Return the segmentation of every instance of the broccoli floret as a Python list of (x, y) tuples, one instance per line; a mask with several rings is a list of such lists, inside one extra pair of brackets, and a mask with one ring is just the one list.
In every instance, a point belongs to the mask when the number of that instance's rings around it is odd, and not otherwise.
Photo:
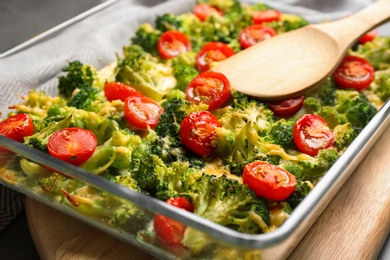
[(271, 7), (264, 3), (256, 3), (252, 5), (245, 6), (246, 9), (248, 9), (248, 11), (256, 11), (267, 10), (271, 9)]
[(293, 137), (293, 129), (295, 122), (295, 120), (291, 119), (285, 120), (287, 119), (280, 119), (272, 124), (271, 129), (266, 138), (264, 139), (266, 140), (280, 146), (288, 149), (292, 149), (296, 148), (296, 146)]
[(247, 98), (248, 99), (243, 98), (239, 99), (235, 97), (233, 103), (231, 107), (224, 110), (224, 114), (218, 119), (223, 127), (229, 130), (235, 131), (245, 126), (249, 122), (254, 122), (253, 128), (259, 135), (264, 136), (268, 133), (271, 128), (271, 125), (273, 121), (273, 112), (266, 106), (263, 103), (253, 99)]
[(65, 179), (66, 181), (68, 179), (64, 176), (60, 174), (54, 173), (51, 174), (51, 175), (47, 177), (39, 178), (37, 181), (37, 183), (44, 191), (59, 195), (62, 194), (61, 190), (62, 190), (64, 183)]
[[(329, 77), (319, 86), (305, 95), (306, 99), (310, 97), (318, 99), (321, 105), (333, 106), (335, 101), (336, 91), (337, 89), (335, 84), (333, 80)], [(316, 106), (312, 107), (315, 108), (315, 107)], [(309, 101), (312, 102), (314, 101)]]
[(176, 88), (184, 92), (187, 86), (191, 81), (194, 78), (198, 75), (198, 71), (192, 66), (188, 65), (179, 65), (175, 66), (173, 74), (176, 79), (177, 83)]
[(366, 59), (373, 65), (376, 70), (381, 70), (390, 68), (390, 37), (386, 36), (379, 36), (371, 41), (367, 42), (363, 44), (359, 44), (355, 52), (351, 51), (351, 54), (360, 56)]
[(71, 107), (76, 107), (74, 108), (82, 109), (88, 111), (98, 112), (103, 106), (106, 101), (107, 101), (101, 90), (95, 87), (84, 87), (86, 88), (79, 89), (76, 94), (73, 95), (70, 99), (67, 105)]
[(295, 176), (298, 180), (305, 181), (309, 181), (314, 184), (321, 178), (336, 161), (340, 156), (335, 149), (324, 149), (319, 151), (318, 155), (310, 160), (304, 160), (295, 162), (283, 163), (283, 168)]
[(59, 85), (58, 83), (59, 94), (63, 97), (67, 99), (71, 98), (72, 95), (76, 88), (77, 89), (90, 88), (93, 84), (96, 78), (96, 73), (93, 68), (88, 65), (83, 65), (80, 61), (76, 60), (76, 61), (69, 62), (68, 66), (62, 68), (62, 71), (67, 73), (67, 76), (59, 76)]
[[(133, 203), (112, 195), (100, 190), (84, 185), (78, 186), (75, 188), (70, 189), (66, 188), (67, 195), (64, 196), (71, 199), (71, 200), (76, 202), (77, 210), (97, 218), (101, 219), (111, 225), (124, 230), (132, 232), (136, 232), (144, 228), (149, 222), (151, 218), (151, 214), (143, 209), (143, 208)], [(132, 189), (131, 185), (126, 187)], [(121, 180), (127, 182), (124, 178)]]
[[(120, 228), (121, 228), (127, 232), (137, 233), (139, 231), (145, 228), (145, 227), (150, 221), (152, 219), (152, 215), (141, 207), (128, 201), (123, 201), (123, 204), (118, 207), (110, 210), (111, 215), (109, 221), (109, 223)], [(110, 206), (112, 205), (107, 205)]]
[(304, 106), (305, 110), (309, 113), (317, 113), (321, 108), (321, 102), (318, 98), (312, 97), (306, 97), (304, 101)]
[(257, 160), (265, 160), (273, 163), (277, 163), (279, 156), (267, 155), (270, 148), (267, 143), (267, 135), (270, 131), (272, 127), (272, 111), (268, 109), (265, 105), (255, 100), (248, 99), (246, 100), (235, 100), (232, 107), (227, 108), (219, 119), (222, 129), (217, 129), (215, 142), (216, 146), (215, 154), (221, 157), (229, 167), (232, 173), (240, 175), (244, 166), (248, 163)]
[(132, 176), (140, 188), (142, 192), (165, 201), (169, 198), (178, 196), (179, 193), (182, 189), (183, 176), (188, 176), (187, 172), (196, 172), (195, 168), (190, 170), (188, 162), (174, 162), (167, 166), (160, 157), (153, 154), (151, 154), (132, 161), (131, 167), (132, 171)]
[(136, 181), (132, 178), (131, 173), (132, 172), (128, 169), (118, 170), (118, 175), (114, 176), (110, 174), (106, 174), (105, 176), (102, 176), (111, 180), (111, 181), (122, 185), (136, 191), (141, 191)]
[(158, 53), (157, 44), (158, 40), (161, 35), (161, 31), (159, 30), (155, 30), (152, 26), (151, 24), (147, 23), (140, 25), (136, 32), (134, 37), (132, 38), (131, 39), (132, 44), (141, 46), (144, 50), (152, 54), (153, 55), (157, 55)]
[(135, 157), (141, 157), (147, 155), (147, 147), (141, 137), (132, 133), (127, 129), (123, 130), (117, 130), (112, 133), (112, 137), (104, 143), (97, 147), (93, 155), (84, 163), (80, 167), (86, 170), (96, 174), (100, 174), (107, 170), (110, 166), (119, 170), (130, 169), (131, 164)]
[(253, 212), (260, 216), (267, 225), (269, 224), (269, 212), (265, 200), (256, 196), (252, 190), (235, 179), (230, 179), (224, 175), (218, 176), (203, 174), (195, 183), (189, 186), (188, 195), (192, 198), (192, 202), (194, 206), (194, 213), (219, 224), (244, 233), (253, 234), (263, 233), (262, 228), (254, 222), (252, 217), (247, 213)]
[(281, 17), (280, 21), (268, 23), (265, 24), (274, 28), (278, 35), (279, 34), (284, 33), (301, 28), (309, 24), (309, 23), (306, 19), (301, 16), (290, 14), (282, 14)]
[(69, 117), (70, 113), (67, 113), (67, 109), (64, 108), (64, 106), (60, 106), (54, 105), (50, 107), (44, 120), (48, 123), (55, 121), (56, 122), (63, 120), (65, 118)]
[(75, 127), (84, 128), (93, 132), (97, 138), (98, 144), (101, 144), (108, 140), (112, 136), (112, 132), (120, 128), (119, 127), (118, 123), (106, 116), (100, 116), (93, 112), (89, 112), (81, 109), (77, 109), (73, 107), (65, 107), (53, 106), (49, 109), (47, 117), (43, 120), (48, 124), (52, 122), (58, 122), (67, 118), (70, 118), (70, 122), (68, 127)]
[(155, 22), (156, 26), (156, 29), (162, 32), (165, 32), (169, 30), (178, 31), (180, 31), (183, 25), (183, 21), (180, 17), (175, 15), (171, 13), (167, 13), (157, 17)]
[(159, 188), (160, 182), (158, 178), (157, 174), (154, 169), (154, 165), (149, 164), (154, 162), (151, 155), (146, 157), (137, 159), (132, 161), (131, 165), (132, 173), (132, 177), (136, 182), (138, 187), (140, 187), (141, 191), (146, 194), (153, 196), (155, 196)]
[(220, 42), (225, 43), (232, 47), (236, 51), (240, 51), (240, 45), (237, 39), (240, 32), (245, 26), (249, 25), (249, 23), (242, 22), (242, 20), (237, 17), (219, 16), (209, 16), (207, 20), (202, 22), (194, 15), (190, 13), (186, 13), (178, 16), (178, 18), (183, 22), (180, 30), (190, 39), (193, 51), (197, 52), (202, 48), (205, 43), (212, 42)]
[[(236, 130), (224, 131), (217, 130), (216, 141), (215, 139), (217, 150), (214, 152), (220, 151), (219, 146), (225, 147), (222, 154), (217, 154), (229, 168), (232, 173), (240, 176), (245, 165), (256, 160), (266, 161), (272, 164), (278, 164), (280, 158), (278, 154), (268, 154), (272, 150), (281, 150), (281, 148), (274, 144), (269, 144), (266, 140), (266, 138), (261, 137), (256, 130), (256, 123), (252, 121), (249, 121), (242, 127)], [(234, 138), (231, 137), (233, 133)]]
[(83, 65), (80, 61), (76, 60), (77, 61), (69, 62), (68, 66), (63, 68), (62, 71), (68, 74), (59, 77), (59, 85), (58, 83), (59, 94), (68, 101), (67, 105), (70, 106), (89, 111), (98, 111), (103, 105), (106, 100), (102, 91), (103, 84), (99, 83), (99, 81), (96, 70), (88, 64)]
[(386, 69), (388, 70), (376, 71), (375, 74), (375, 78), (373, 83), (369, 86), (368, 90), (370, 90), (379, 97), (382, 101), (382, 102), (386, 102), (390, 97), (390, 69)]
[(296, 187), (294, 191), (286, 200), (286, 202), (290, 205), (292, 209), (295, 209), (303, 200), (309, 193), (313, 188), (312, 184), (311, 183), (306, 181), (302, 181), (298, 180), (297, 183)]
[(331, 129), (335, 128), (338, 125), (347, 123), (348, 121), (347, 117), (343, 114), (340, 114), (334, 107), (326, 106), (322, 106), (317, 113), (327, 124)]
[(329, 79), (320, 87), (309, 93), (305, 100), (304, 107), (307, 112), (317, 114), (325, 120), (329, 126), (332, 129), (338, 125), (350, 122), (354, 128), (363, 128), (372, 118), (376, 114), (377, 110), (369, 101), (365, 95), (355, 90), (351, 90), (337, 89)]
[[(179, 134), (174, 135), (170, 135), (180, 128), (180, 125), (173, 125), (173, 128), (166, 132), (162, 131), (159, 136), (155, 131), (150, 130), (149, 135), (144, 138), (145, 142), (149, 145), (147, 154), (143, 156), (139, 156), (131, 162), (132, 176), (142, 190), (140, 191), (165, 201), (169, 198), (176, 197), (181, 190), (196, 180), (199, 173), (203, 171), (205, 164), (201, 157), (194, 154), (184, 149), (180, 142)], [(168, 107), (165, 112), (171, 114), (163, 120), (172, 120), (173, 113)]]
[[(189, 51), (182, 53), (175, 57), (171, 59), (172, 63), (172, 65), (176, 70), (176, 67), (181, 66), (189, 66), (194, 68), (195, 69), (196, 62), (196, 58), (197, 52), (193, 51), (194, 50), (189, 50)], [(176, 73), (175, 77), (178, 76)]]
[(151, 149), (151, 153), (158, 156), (162, 159), (165, 164), (169, 165), (174, 162), (183, 162), (187, 161), (190, 165), (190, 167), (197, 168), (202, 168), (205, 164), (201, 156), (197, 155), (194, 153), (184, 148), (181, 143), (179, 136), (173, 137), (166, 136), (164, 137), (156, 137), (150, 144)]
[(335, 146), (341, 151), (347, 148), (357, 136), (360, 132), (361, 130), (362, 129), (353, 127), (350, 123), (346, 123), (337, 126), (333, 129), (334, 141)]
[(360, 93), (354, 90), (337, 90), (335, 94), (335, 100), (334, 107), (338, 113), (344, 114), (347, 119), (352, 125), (354, 127), (358, 128), (362, 128), (368, 124), (368, 123), (374, 116), (377, 112), (377, 109), (368, 101), (367, 97)]
[[(230, 179), (223, 175), (218, 177), (213, 175), (203, 174), (195, 183), (189, 186), (189, 190), (185, 193), (189, 195), (194, 206), (194, 213), (221, 225), (243, 233), (252, 234), (259, 234), (268, 229), (269, 221), (269, 211), (265, 200), (255, 195), (253, 191), (236, 180)], [(202, 250), (212, 247), (215, 242), (209, 237), (203, 235), (197, 230), (187, 227), (182, 244), (187, 247), (195, 254), (200, 254)]]
[(159, 125), (157, 125), (154, 131), (150, 129), (149, 135), (145, 137), (145, 141), (149, 144), (150, 149), (148, 155), (133, 161), (131, 167), (134, 170), (132, 175), (144, 192), (165, 201), (169, 198), (177, 196), (184, 182), (183, 176), (186, 176), (190, 179), (197, 175), (198, 172), (203, 170), (205, 163), (201, 157), (184, 148), (181, 143), (179, 134), (181, 122), (187, 114), (200, 109), (207, 109), (207, 106), (202, 105), (198, 106), (190, 103), (184, 99), (184, 94), (179, 90), (170, 92), (167, 100), (164, 104), (164, 113), (161, 115)]
[(116, 81), (124, 82), (126, 84), (135, 88), (147, 96), (155, 100), (159, 101), (172, 89), (176, 86), (176, 80), (173, 74), (173, 68), (168, 64), (161, 63), (158, 58), (153, 56), (138, 45), (130, 45), (123, 48), (124, 57), (118, 60), (118, 66), (116, 74)]

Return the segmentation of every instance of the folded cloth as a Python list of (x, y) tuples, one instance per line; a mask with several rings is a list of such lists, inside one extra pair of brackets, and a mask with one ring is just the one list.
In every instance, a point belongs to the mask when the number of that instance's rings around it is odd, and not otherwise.
[(0, 232), (2, 231), (23, 211), (24, 207), (24, 201), (25, 197), (24, 195), (17, 192), (6, 187), (7, 186), (0, 185)]

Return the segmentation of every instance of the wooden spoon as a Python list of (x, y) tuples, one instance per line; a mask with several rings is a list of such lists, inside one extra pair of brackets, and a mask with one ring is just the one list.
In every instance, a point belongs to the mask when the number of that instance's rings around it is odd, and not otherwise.
[(234, 89), (253, 97), (268, 100), (278, 100), (297, 96), (316, 86), (334, 71), (347, 51), (362, 35), (390, 19), (390, 0), (380, 0), (366, 8), (346, 18), (333, 22), (309, 25), (294, 31), (268, 39), (240, 52), (217, 64), (212, 70), (225, 74)]

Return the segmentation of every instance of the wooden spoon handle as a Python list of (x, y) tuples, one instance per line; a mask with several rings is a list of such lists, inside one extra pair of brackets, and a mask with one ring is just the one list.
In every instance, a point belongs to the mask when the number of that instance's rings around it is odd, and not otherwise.
[(390, 20), (390, 0), (379, 0), (367, 7), (352, 15), (340, 20), (334, 22), (312, 25), (316, 28), (325, 32), (329, 34), (338, 42), (340, 50), (344, 51), (349, 48), (364, 34), (378, 26)]

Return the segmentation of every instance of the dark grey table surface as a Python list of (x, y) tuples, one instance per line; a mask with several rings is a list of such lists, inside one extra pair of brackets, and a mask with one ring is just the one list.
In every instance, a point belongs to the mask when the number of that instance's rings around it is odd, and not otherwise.
[[(104, 0), (69, 0), (65, 1), (59, 0), (0, 0), (0, 54), (45, 31), (95, 6)], [(34, 260), (39, 258), (29, 232), (25, 214), (22, 212), (19, 217), (14, 220), (10, 226), (0, 233), (0, 259)], [(319, 11), (330, 12), (337, 10), (354, 12), (369, 4), (373, 0), (329, 0), (325, 1), (315, 0), (300, 0), (305, 6)], [(390, 236), (386, 242), (378, 259), (383, 260), (390, 259)], [(379, 31), (390, 33), (390, 24), (381, 27)], [(279, 0), (280, 2), (291, 3), (298, 2), (293, 0)]]

